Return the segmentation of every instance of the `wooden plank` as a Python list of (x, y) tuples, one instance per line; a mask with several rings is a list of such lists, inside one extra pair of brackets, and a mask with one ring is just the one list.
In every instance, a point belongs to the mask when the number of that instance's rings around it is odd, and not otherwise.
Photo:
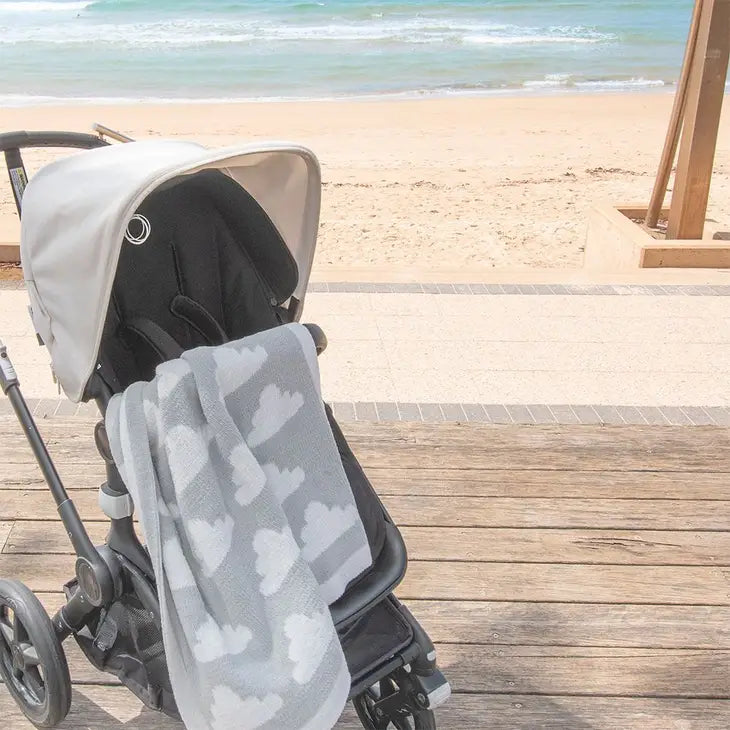
[[(542, 696), (531, 694), (455, 694), (437, 712), (438, 730), (536, 730), (587, 730), (594, 727), (603, 730), (666, 730), (673, 728), (684, 730), (726, 730), (730, 723), (730, 701), (686, 699)], [(71, 713), (59, 730), (180, 730), (182, 725), (156, 712), (146, 709), (126, 688), (76, 685)], [(34, 730), (7, 693), (0, 690), (0, 713), (6, 730)], [(349, 703), (335, 730), (363, 730)]]
[[(397, 593), (405, 599), (418, 598), (448, 600), (624, 603), (730, 605), (730, 570), (710, 567), (628, 566), (613, 566), (501, 563), (451, 563), (411, 561), (404, 581)], [(63, 583), (74, 575), (74, 560), (72, 555), (52, 555), (2, 554), (0, 558), (0, 575), (22, 580), (34, 591), (58, 591)]]
[[(730, 692), (730, 651), (719, 650), (549, 646), (487, 646), (436, 644), (439, 665), (448, 677), (454, 691), (503, 692), (607, 696), (702, 697), (727, 696)], [(85, 684), (117, 684), (116, 678), (96, 670), (87, 660), (75, 642), (64, 644), (73, 681)]]
[(660, 161), (657, 175), (646, 214), (645, 223), (647, 227), (652, 228), (656, 226), (663, 204), (680, 136), (687, 98), (690, 74), (693, 64), (697, 40), (699, 24), (703, 0), (695, 0), (680, 77), (677, 84), (669, 125)]
[(11, 522), (0, 522), (0, 552), (3, 549), (11, 532), (12, 524)]
[(727, 516), (730, 503), (719, 501), (688, 500), (681, 502), (681, 508), (673, 509), (673, 502), (665, 500), (615, 500), (569, 499), (561, 500), (543, 499), (420, 497), (396, 496), (382, 498), (395, 523), (401, 526), (550, 528), (585, 528), (647, 530), (665, 529), (670, 530), (725, 530), (728, 526)]
[[(407, 604), (435, 642), (486, 645), (556, 645), (639, 648), (730, 649), (730, 606), (685, 606), (456, 601), (409, 599)], [(53, 615), (66, 601), (60, 592), (42, 592), (37, 594), (49, 614)]]
[[(575, 528), (653, 530), (723, 531), (728, 528), (727, 515), (730, 504), (724, 501), (686, 500), (681, 503), (681, 509), (672, 509), (672, 502), (667, 500), (608, 500), (574, 499), (558, 500), (521, 498), (470, 498), (389, 496), (382, 499), (397, 525), (404, 526), (464, 527), (556, 528), (571, 529)], [(49, 494), (39, 491), (8, 490), (3, 492), (0, 502), (0, 520), (59, 520), (57, 510)], [(94, 490), (68, 490), (83, 520), (107, 521), (97, 504), (99, 494)]]
[(463, 645), (438, 645), (439, 663), (455, 691), (504, 692), (586, 695), (675, 697), (727, 697), (730, 692), (730, 651), (552, 647), (539, 646), (509, 647), (491, 647)]
[[(19, 522), (14, 522), (5, 543), (2, 553), (55, 554), (73, 554), (73, 548), (64, 528), (61, 522), (42, 521), (36, 522)], [(86, 527), (92, 541), (97, 546), (105, 541), (109, 528), (108, 522), (87, 522)]]
[[(518, 562), (543, 562), (591, 564), (703, 565), (730, 566), (730, 532), (713, 532), (572, 530), (403, 527), (402, 532), (411, 558), (422, 560)], [(11, 543), (15, 535), (15, 529), (5, 552), (13, 552)]]
[[(483, 424), (437, 423), (379, 423), (349, 422), (342, 427), (364, 466), (414, 468), (452, 466), (456, 468), (505, 469), (536, 469), (614, 471), (730, 472), (730, 441), (727, 429), (715, 427), (583, 426), (495, 426)], [(62, 463), (93, 465), (99, 463), (92, 436), (93, 420), (79, 431), (79, 419), (53, 419), (42, 425), (41, 430), (50, 442), (52, 455)], [(32, 464), (32, 456), (21, 435), (4, 436), (0, 426), (0, 463)]]
[[(727, 569), (706, 567), (630, 566), (602, 566), (502, 563), (452, 563), (411, 561), (406, 577), (396, 593), (406, 600), (417, 598), (449, 600), (558, 602), (602, 603), (730, 605), (730, 573)], [(2, 556), (1, 560), (12, 556)]]
[(719, 125), (730, 53), (730, 0), (704, 0), (700, 14), (697, 34), (696, 51), (690, 74), (683, 131), (668, 222), (667, 239), (701, 239), (703, 233)]
[(517, 466), (523, 469), (545, 469), (548, 464), (552, 469), (644, 471), (699, 471), (730, 472), (730, 441), (727, 428), (707, 427), (584, 426), (494, 426), (479, 424), (362, 423), (350, 422), (343, 426), (355, 452), (366, 466), (396, 466), (412, 468), (452, 465), (462, 468), (507, 469)]
[[(403, 527), (402, 532), (411, 559), (428, 560), (456, 560), (504, 562), (513, 561), (594, 564), (703, 565), (730, 566), (730, 532), (650, 531), (565, 530), (521, 529)], [(55, 554), (71, 554), (73, 548), (60, 522), (36, 521), (17, 521), (5, 542), (4, 553)], [(90, 522), (87, 527), (93, 542), (98, 545), (105, 540), (109, 525), (102, 522)], [(2, 523), (0, 523), (0, 544), (2, 544)]]
[[(0, 491), (12, 489), (29, 489), (48, 490), (48, 487), (37, 464), (33, 462), (9, 464), (2, 459), (2, 450), (0, 446), (0, 463), (7, 464), (0, 476)], [(99, 485), (106, 480), (104, 466), (100, 460), (92, 464), (69, 464), (60, 460), (54, 459), (58, 471), (62, 480), (67, 488), (93, 488), (98, 489)]]
[(437, 601), (410, 598), (406, 603), (434, 640), (443, 643), (460, 643), (498, 645), (552, 645), (633, 647), (730, 649), (730, 606), (673, 606), (515, 602)]
[(726, 473), (701, 472), (689, 473), (676, 472), (540, 470), (512, 469), (408, 468), (368, 466), (367, 475), (377, 492), (382, 495), (395, 494), (443, 496), (486, 496), (559, 498), (563, 497), (622, 498), (719, 499), (730, 500), (730, 479)]
[[(721, 472), (599, 471), (534, 469), (406, 468), (372, 465), (367, 468), (367, 475), (378, 493), (386, 494), (530, 497), (555, 498), (565, 497), (707, 499), (730, 500), (730, 476)], [(86, 464), (71, 464), (58, 461), (57, 468), (68, 489), (97, 489), (105, 479), (102, 463)], [(0, 491), (14, 489), (47, 491), (48, 487), (35, 463), (14, 464), (0, 476)]]

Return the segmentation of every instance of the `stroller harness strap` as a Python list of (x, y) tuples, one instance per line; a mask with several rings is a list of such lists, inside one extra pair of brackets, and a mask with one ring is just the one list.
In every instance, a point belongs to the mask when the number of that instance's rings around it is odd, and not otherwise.
[[(159, 366), (152, 382), (136, 382), (110, 400), (106, 420), (112, 453), (136, 506), (155, 571), (170, 680), (182, 719), (189, 730), (324, 730), (336, 724), (350, 691), (350, 673), (328, 608), (372, 562), (368, 541), (322, 405), (315, 345), (304, 325), (284, 325), (218, 347), (199, 347)], [(153, 340), (159, 333), (147, 327)]]
[(178, 358), (183, 354), (183, 349), (172, 336), (151, 320), (143, 317), (137, 317), (127, 321), (124, 327), (142, 338), (156, 353), (162, 362)]

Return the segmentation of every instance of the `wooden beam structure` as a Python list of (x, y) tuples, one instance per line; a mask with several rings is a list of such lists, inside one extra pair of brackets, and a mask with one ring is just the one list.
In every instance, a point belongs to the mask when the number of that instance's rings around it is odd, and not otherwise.
[(702, 239), (714, 157), (730, 53), (730, 0), (703, 0), (699, 15), (696, 45), (690, 68), (682, 135), (667, 232), (668, 239)]
[(693, 11), (680, 78), (678, 83), (666, 138), (658, 171), (647, 212), (645, 222), (648, 228), (656, 227), (663, 205), (682, 129), (682, 122), (685, 111), (690, 74), (695, 53), (700, 17), (704, 0), (696, 0)]

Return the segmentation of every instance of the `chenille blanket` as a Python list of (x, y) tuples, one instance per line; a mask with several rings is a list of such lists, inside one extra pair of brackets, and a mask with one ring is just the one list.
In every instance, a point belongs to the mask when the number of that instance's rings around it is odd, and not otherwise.
[(322, 404), (315, 347), (306, 327), (291, 323), (222, 346), (197, 348), (159, 366), (152, 382), (136, 382), (110, 401), (106, 420), (113, 456), (136, 507), (157, 578), (165, 649), (173, 691), (183, 720), (189, 730), (322, 730), (334, 726), (348, 698), (351, 677), (327, 606), (343, 594), (346, 585), (372, 563), (368, 543)]

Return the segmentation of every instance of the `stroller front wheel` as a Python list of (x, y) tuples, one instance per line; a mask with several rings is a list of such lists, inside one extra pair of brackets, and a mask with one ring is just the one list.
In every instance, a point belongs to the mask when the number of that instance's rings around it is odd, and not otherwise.
[(401, 697), (408, 691), (408, 685), (407, 675), (401, 674), (384, 678), (361, 694), (353, 698), (353, 705), (363, 726), (367, 730), (436, 730), (435, 714), (429, 710), (410, 708), (408, 714), (404, 714), (406, 709), (396, 698)]
[(71, 701), (71, 682), (65, 653), (48, 615), (37, 597), (20, 581), (0, 580), (0, 674), (7, 688), (26, 717), (38, 728), (52, 728), (59, 724), (69, 712)]

